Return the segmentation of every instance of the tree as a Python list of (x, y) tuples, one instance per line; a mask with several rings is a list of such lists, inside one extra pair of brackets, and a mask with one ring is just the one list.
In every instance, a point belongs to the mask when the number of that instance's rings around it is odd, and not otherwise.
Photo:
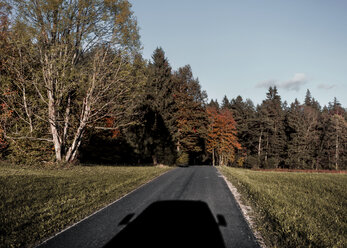
[[(10, 25), (9, 16), (11, 13), (11, 6), (5, 2), (1, 1), (0, 4), (0, 76), (1, 74), (0, 81), (0, 85), (6, 84), (7, 80), (9, 80), (9, 74), (4, 66), (7, 62), (8, 54), (11, 50), (11, 45), (9, 41), (11, 34), (9, 30)], [(9, 110), (9, 106), (3, 101), (4, 97), (8, 94), (13, 94), (7, 89), (0, 93), (0, 153), (0, 158), (4, 157), (8, 147), (9, 147), (9, 143), (6, 137), (6, 133), (9, 120), (12, 116), (13, 111)]]
[(53, 143), (57, 162), (63, 160), (70, 162), (75, 159), (84, 134), (87, 127), (96, 125), (101, 119), (114, 115), (117, 125), (126, 125), (122, 121), (122, 116), (131, 100), (130, 94), (134, 85), (127, 81), (128, 75), (129, 57), (123, 53), (134, 54), (139, 47), (139, 38), (137, 24), (128, 1), (117, 0), (105, 1), (93, 1), (83, 0), (79, 1), (31, 0), (22, 1), (16, 0), (16, 25), (12, 28), (17, 35), (13, 39), (13, 50), (11, 58), (6, 65), (8, 69), (15, 77), (5, 86), (18, 93), (4, 99), (8, 104), (24, 127), (20, 136), (14, 134), (8, 137), (14, 140), (23, 138), (48, 141)]
[(144, 90), (141, 106), (139, 106), (141, 114), (141, 120), (142, 126), (138, 126), (136, 130), (138, 141), (143, 145), (141, 149), (143, 154), (150, 157), (154, 165), (162, 163), (171, 164), (175, 162), (176, 158), (176, 146), (175, 135), (176, 131), (175, 118), (175, 114), (176, 110), (174, 96), (174, 87), (172, 77), (171, 68), (163, 50), (164, 49), (158, 48), (153, 53), (152, 60), (149, 64), (147, 70), (147, 81)]
[(276, 168), (284, 164), (285, 150), (286, 138), (284, 130), (284, 111), (283, 113), (281, 98), (278, 94), (276, 86), (274, 88), (270, 87), (267, 95), (267, 99), (260, 105), (258, 109), (259, 117), (259, 148), (258, 150), (260, 159), (263, 160), (264, 166), (269, 167), (274, 167)]
[(346, 169), (347, 153), (347, 122), (344, 117), (345, 111), (341, 106), (337, 99), (335, 98), (333, 103), (329, 103), (328, 107), (324, 109), (322, 115), (320, 119), (320, 126), (321, 130), (319, 160), (322, 168), (329, 169)]
[(304, 168), (317, 169), (317, 152), (319, 145), (318, 120), (319, 116), (319, 111), (313, 107), (311, 98), (305, 97), (305, 105), (301, 105), (296, 99), (294, 103), (292, 103), (285, 120), (288, 138), (288, 143), (287, 148), (288, 152), (287, 165), (290, 168)]
[(214, 99), (211, 99), (208, 105), (208, 107), (210, 107), (214, 108), (218, 110), (220, 107), (217, 99), (213, 100)]
[(257, 150), (258, 146), (257, 145), (258, 139), (257, 126), (256, 115), (255, 108), (253, 103), (249, 98), (244, 102), (241, 96), (238, 96), (230, 101), (230, 108), (232, 111), (234, 119), (236, 123), (237, 131), (237, 136), (242, 148), (239, 152), (239, 156), (244, 157), (245, 155), (246, 164), (251, 167), (255, 166), (257, 162), (255, 161), (251, 161), (253, 155), (257, 154)]
[(231, 109), (231, 104), (228, 99), (226, 95), (225, 94), (222, 101), (222, 105), (221, 108), (224, 109)]
[(6, 135), (6, 124), (9, 118), (11, 118), (12, 114), (12, 111), (9, 110), (7, 105), (5, 103), (1, 103), (3, 104), (0, 104), (0, 158), (1, 158), (5, 157), (5, 153), (8, 147), (9, 147), (9, 143), (6, 139), (5, 137)]
[(188, 163), (190, 159), (192, 161), (196, 160), (195, 156), (196, 156), (204, 151), (204, 140), (207, 134), (208, 119), (205, 107), (206, 95), (201, 89), (198, 79), (194, 79), (190, 66), (188, 65), (178, 69), (178, 71), (174, 73), (174, 97), (177, 110), (175, 114), (175, 117), (177, 129), (175, 136), (177, 140), (177, 151), (181, 157), (186, 157), (185, 161), (180, 161), (183, 163)]
[(304, 102), (306, 106), (311, 106), (312, 104), (312, 97), (310, 92), (309, 89), (307, 89), (305, 98)]
[(241, 145), (239, 143), (237, 139), (236, 133), (236, 124), (233, 118), (231, 111), (227, 109), (223, 109), (219, 111), (216, 109), (211, 107), (207, 107), (207, 112), (209, 116), (210, 122), (208, 137), (207, 142), (207, 147), (208, 151), (212, 154), (212, 162), (214, 166), (217, 160), (219, 165), (226, 165), (235, 161), (235, 154), (237, 149), (241, 149)]

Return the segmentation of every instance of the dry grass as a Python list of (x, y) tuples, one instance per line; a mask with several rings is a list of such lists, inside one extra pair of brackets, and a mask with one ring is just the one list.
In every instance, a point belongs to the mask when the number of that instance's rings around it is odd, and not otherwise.
[(282, 172), (273, 172), (257, 171), (225, 167), (220, 170), (238, 189), (242, 194), (245, 201), (252, 206), (256, 213), (256, 220), (257, 228), (265, 239), (268, 246), (273, 247), (347, 247), (347, 174), (334, 174)]
[(0, 247), (8, 247), (31, 246), (35, 245), (39, 241), (61, 230), (67, 226), (80, 220), (92, 213), (96, 210), (117, 199), (157, 176), (171, 169), (167, 167), (162, 168), (154, 167), (122, 167), (100, 166), (80, 166), (67, 169), (46, 169), (14, 168), (7, 166), (0, 166), (0, 210)]

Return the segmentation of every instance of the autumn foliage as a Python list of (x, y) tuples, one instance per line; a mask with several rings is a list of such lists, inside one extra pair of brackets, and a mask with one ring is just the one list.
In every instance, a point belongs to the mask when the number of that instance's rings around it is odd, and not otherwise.
[(112, 131), (112, 138), (116, 138), (119, 137), (120, 133), (120, 130), (118, 129), (111, 129), (114, 127), (115, 123), (115, 118), (113, 117), (107, 117), (106, 119), (105, 117), (106, 127), (106, 128), (110, 128)]
[(207, 143), (207, 147), (208, 151), (212, 154), (212, 161), (215, 166), (216, 162), (220, 165), (226, 165), (235, 161), (236, 150), (240, 150), (241, 146), (237, 138), (236, 123), (234, 119), (230, 110), (226, 109), (222, 109), (218, 111), (216, 108), (210, 107), (207, 110), (210, 122)]

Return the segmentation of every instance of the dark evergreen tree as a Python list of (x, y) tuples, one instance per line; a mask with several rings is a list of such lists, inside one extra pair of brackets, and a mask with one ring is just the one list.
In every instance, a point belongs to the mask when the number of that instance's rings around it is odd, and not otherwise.
[(307, 89), (305, 98), (304, 102), (306, 106), (311, 106), (312, 104), (312, 97), (310, 92), (309, 89)]
[(217, 99), (213, 100), (214, 99), (211, 99), (207, 106), (213, 108), (217, 109), (218, 111), (220, 108), (220, 107)]
[(258, 143), (259, 147), (258, 151), (260, 160), (261, 160), (264, 167), (277, 168), (284, 165), (286, 154), (285, 150), (286, 142), (286, 138), (284, 130), (284, 118), (285, 116), (282, 107), (281, 97), (278, 94), (276, 86), (274, 88), (270, 87), (267, 95), (267, 99), (258, 107), (259, 129), (258, 131), (259, 135), (259, 141)]
[(305, 104), (301, 105), (296, 99), (289, 110), (286, 116), (286, 129), (288, 137), (287, 150), (288, 154), (286, 163), (288, 168), (292, 168), (317, 169), (317, 152), (319, 144), (318, 121), (319, 116), (319, 112), (314, 108), (313, 109), (312, 98), (305, 97)]
[(176, 108), (174, 96), (174, 85), (172, 79), (171, 68), (162, 48), (157, 48), (152, 55), (152, 61), (149, 65), (148, 70), (148, 80), (145, 89), (145, 98), (146, 114), (144, 115), (145, 123), (145, 134), (144, 145), (146, 153), (150, 154), (153, 160), (153, 164), (161, 163), (170, 164), (174, 163), (176, 158), (176, 150), (174, 137), (176, 132), (175, 117)]
[(256, 154), (257, 135), (254, 131), (254, 127), (256, 114), (255, 109), (253, 102), (249, 98), (244, 102), (241, 96), (237, 96), (236, 98), (231, 100), (230, 105), (233, 115), (234, 119), (236, 122), (237, 132), (237, 136), (240, 143), (242, 147), (242, 150), (239, 150), (238, 157), (245, 157), (246, 161), (246, 166), (249, 167), (255, 166), (257, 163), (252, 155)]
[(226, 95), (225, 95), (222, 101), (222, 103), (221, 108), (224, 109), (231, 109), (231, 104)]

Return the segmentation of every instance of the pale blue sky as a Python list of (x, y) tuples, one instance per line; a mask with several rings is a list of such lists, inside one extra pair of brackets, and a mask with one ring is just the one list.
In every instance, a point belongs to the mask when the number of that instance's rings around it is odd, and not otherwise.
[(238, 1), (222, 0), (206, 1), (202, 0), (130, 0), (139, 24), (144, 58), (150, 59), (155, 48), (159, 46), (163, 48), (174, 70), (190, 63), (195, 77), (199, 78), (202, 88), (207, 91), (209, 98), (221, 100), (225, 94), (231, 99), (239, 95), (245, 98), (251, 98), (256, 105), (264, 99), (269, 85), (274, 84), (278, 86), (281, 97), (291, 103), (296, 97), (302, 103), (307, 89), (311, 90), (312, 95), (324, 106), (336, 96), (343, 106), (347, 108), (347, 0), (242, 0)]

